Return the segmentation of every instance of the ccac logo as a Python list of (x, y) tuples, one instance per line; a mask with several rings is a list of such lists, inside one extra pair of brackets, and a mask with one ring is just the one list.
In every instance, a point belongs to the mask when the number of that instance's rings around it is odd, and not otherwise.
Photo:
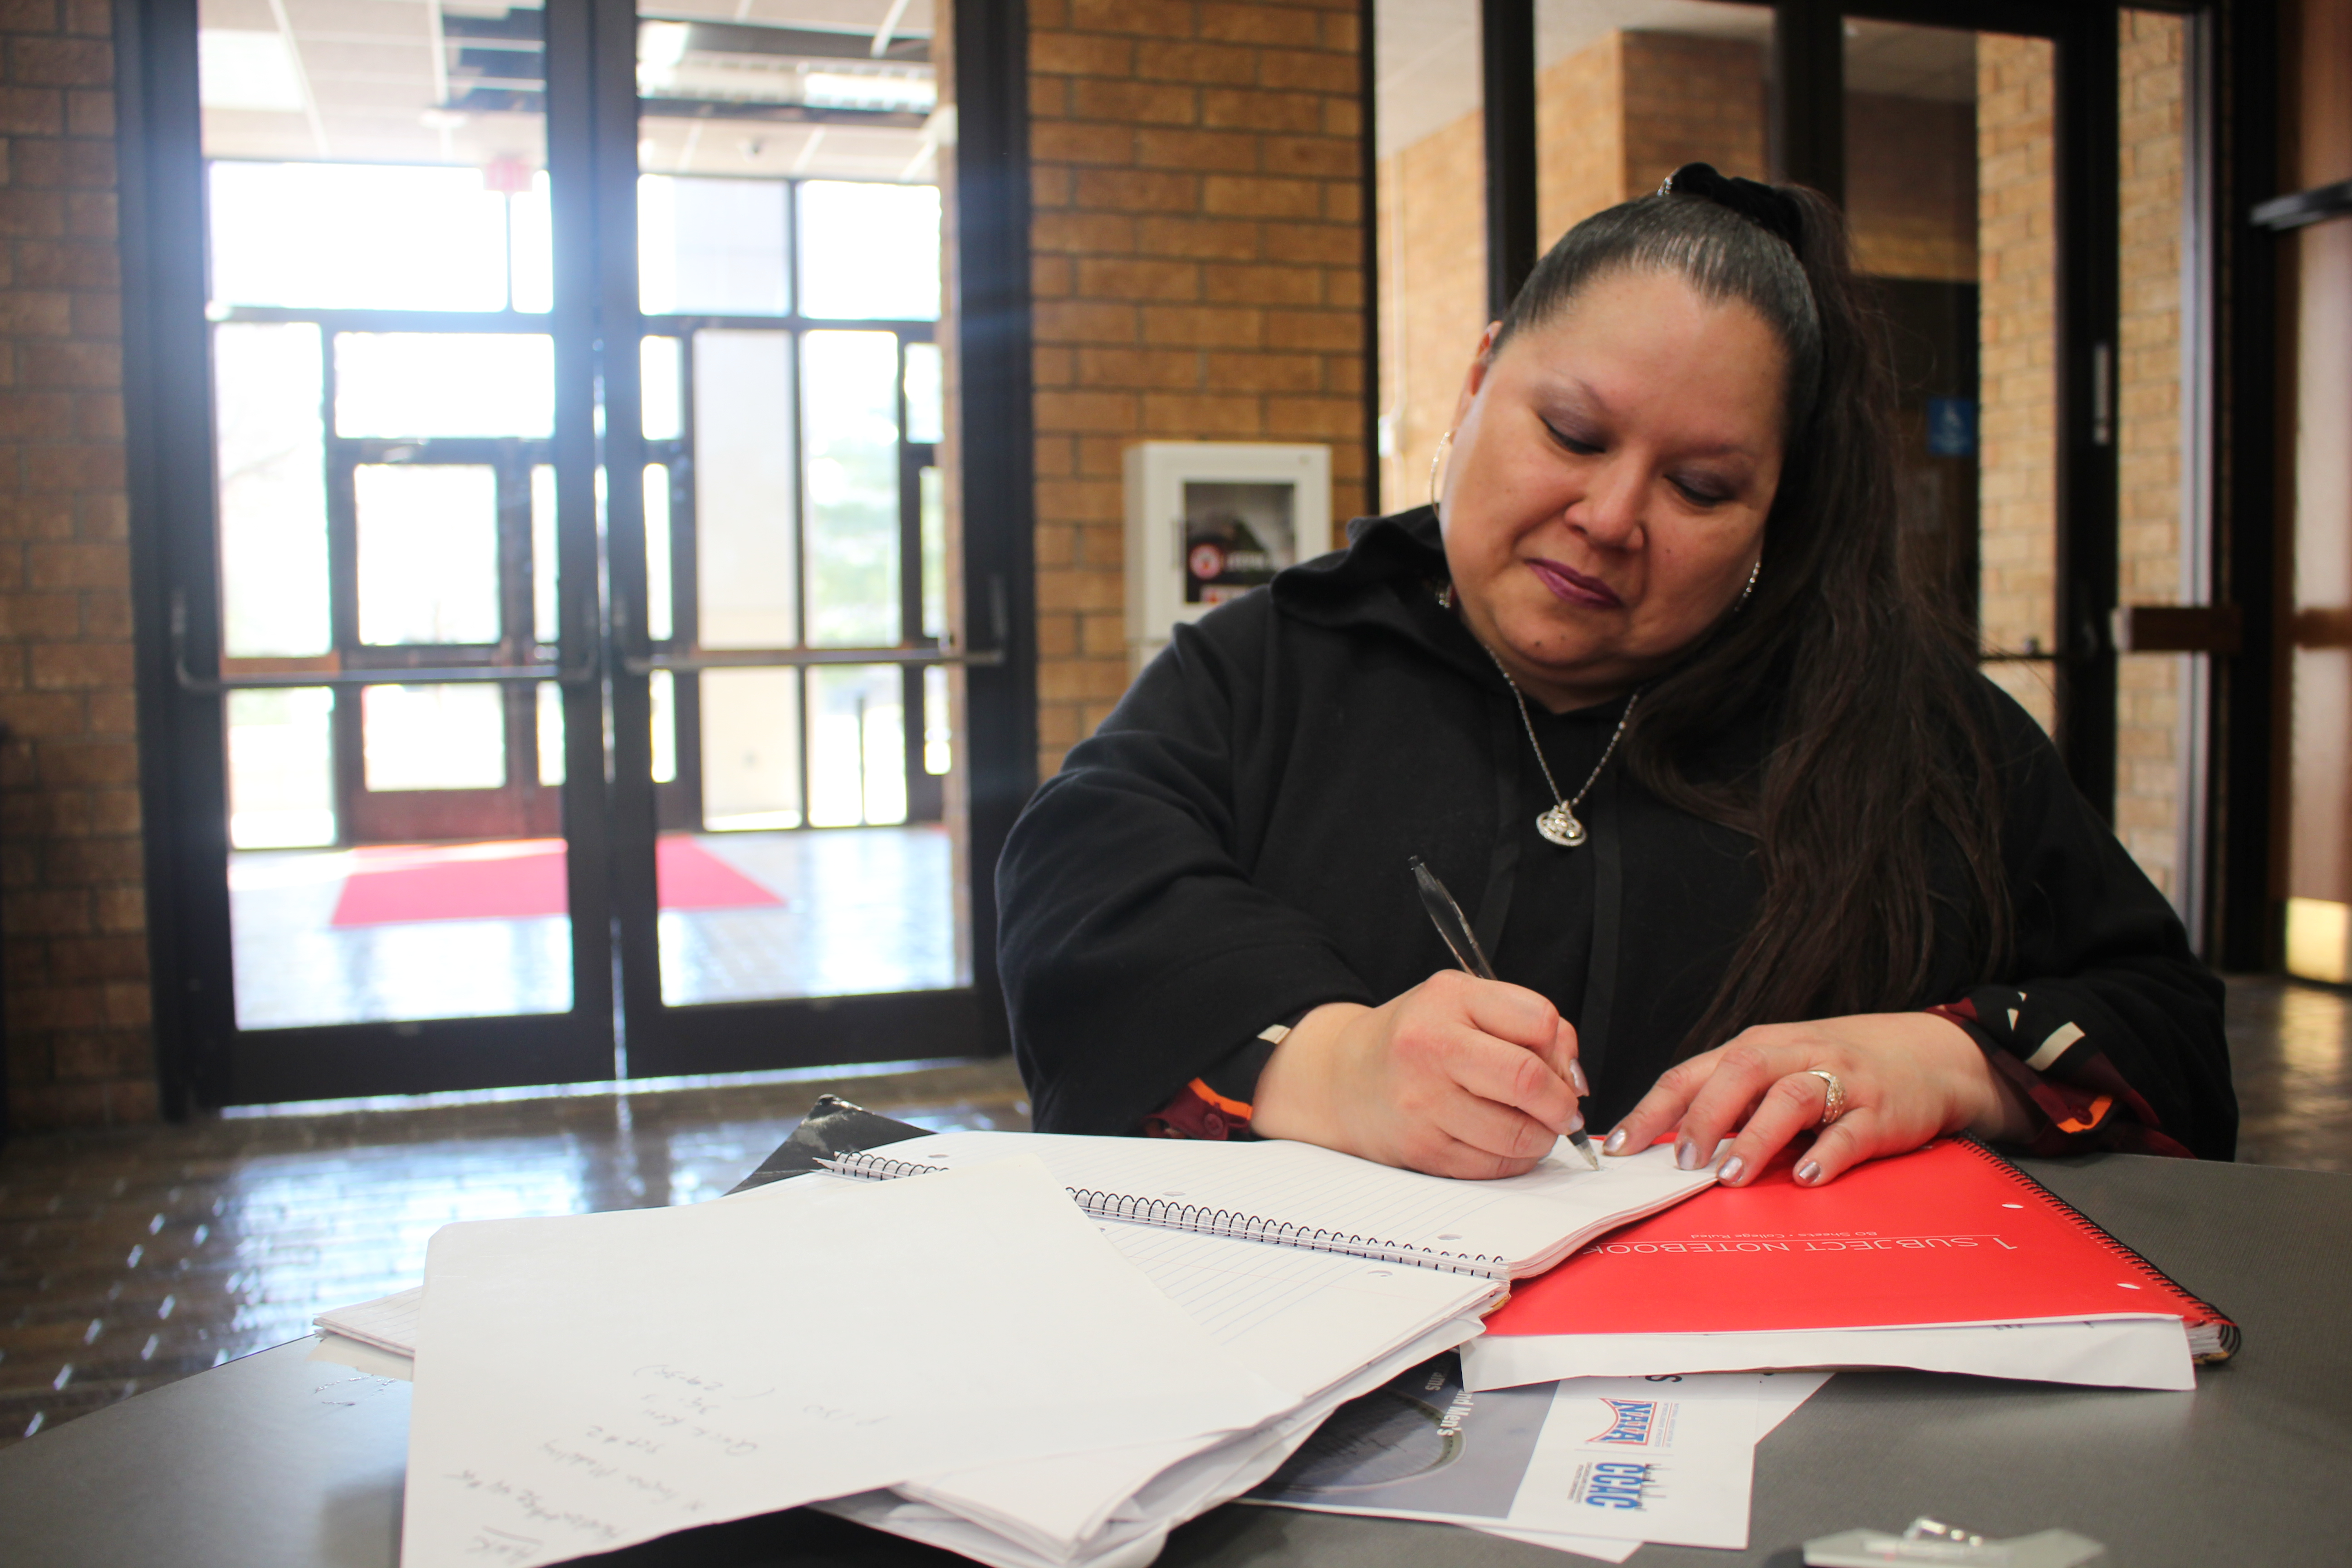
[(1602, 1402), (1611, 1409), (1612, 1420), (1606, 1430), (1592, 1439), (1593, 1443), (1645, 1446), (1652, 1442), (1659, 1423), (1660, 1402), (1651, 1400), (1631, 1400), (1603, 1397)]
[(1624, 1510), (1642, 1510), (1646, 1492), (1657, 1483), (1655, 1464), (1628, 1461), (1601, 1461), (1580, 1467), (1571, 1489), (1571, 1500), (1594, 1508)]

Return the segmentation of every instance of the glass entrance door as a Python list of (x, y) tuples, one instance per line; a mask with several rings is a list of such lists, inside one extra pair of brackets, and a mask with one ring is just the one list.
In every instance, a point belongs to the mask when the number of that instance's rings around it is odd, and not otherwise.
[(956, 914), (961, 825), (947, 798), (955, 766), (945, 510), (937, 456), (946, 428), (941, 353), (934, 339), (941, 296), (940, 204), (928, 119), (936, 103), (927, 38), (882, 30), (853, 35), (773, 4), (751, 25), (646, 20), (638, 26), (638, 396), (643, 479), (613, 514), (617, 670), (616, 854), (625, 896), (621, 931), (630, 1072), (645, 1076), (976, 1050), (978, 1016)]
[(566, 730), (597, 733), (595, 602), (564, 603), (558, 557), (593, 558), (593, 471), (559, 448), (589, 456), (593, 426), (584, 311), (557, 308), (544, 13), (527, 5), (475, 15), (347, 16), (299, 5), (268, 11), (205, 0), (197, 14), (215, 498), (212, 550), (175, 582), (180, 685), (221, 735), (219, 817), (226, 828), (220, 900), (227, 973), (207, 988), (209, 1097), (233, 1102), (609, 1075), (609, 937), (601, 912), (601, 766), (567, 767)]
[[(198, 807), (190, 907), (203, 1101), (232, 1103), (961, 1055), (979, 1048), (962, 895), (947, 523), (941, 479), (940, 227), (929, 37), (898, 8), (866, 26), (763, 2), (759, 17), (642, 22), (615, 3), (395, 16), (203, 0), (198, 23), (207, 251), (202, 276), (215, 505), (174, 556), (174, 654)], [(635, 94), (596, 63), (602, 50), (636, 54)]]

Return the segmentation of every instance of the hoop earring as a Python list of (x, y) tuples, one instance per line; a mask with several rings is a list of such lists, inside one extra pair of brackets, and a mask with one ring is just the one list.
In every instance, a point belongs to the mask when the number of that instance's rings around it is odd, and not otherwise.
[(1734, 606), (1733, 612), (1735, 616), (1744, 609), (1755, 591), (1760, 574), (1760, 556), (1751, 569), (1750, 575)]
[(1439, 506), (1439, 479), (1442, 467), (1450, 452), (1454, 432), (1450, 429), (1443, 435), (1433, 454), (1429, 474), (1429, 504), (1433, 510)]

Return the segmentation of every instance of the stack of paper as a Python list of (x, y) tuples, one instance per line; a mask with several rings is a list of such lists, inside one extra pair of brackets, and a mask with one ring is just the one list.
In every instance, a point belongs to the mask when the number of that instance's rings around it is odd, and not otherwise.
[(1266, 1505), (1451, 1523), (1620, 1563), (1645, 1542), (1727, 1549), (1746, 1545), (1756, 1444), (1828, 1379), (1824, 1372), (1573, 1380), (1480, 1394), (1465, 1390), (1457, 1356), (1447, 1352), (1340, 1408), (1284, 1467), (1244, 1500)]
[[(1707, 1184), (1648, 1156), (1568, 1177), (1552, 1163), (1510, 1183), (1449, 1184), (1330, 1155), (1181, 1154), (1139, 1141), (947, 1137), (900, 1182), (802, 1175), (699, 1207), (450, 1226), (433, 1239), (425, 1289), (321, 1317), (325, 1355), (389, 1372), (413, 1344), (416, 1381), (403, 1552), (404, 1568), (489, 1558), (521, 1568), (614, 1548), (683, 1528), (807, 1504), (1008, 1568), (1120, 1568), (1150, 1562), (1175, 1524), (1264, 1482), (1341, 1405), (1475, 1336), (1510, 1270)], [(1127, 1194), (1162, 1212), (1105, 1219), (1076, 1178), (1124, 1159)], [(1181, 1200), (1226, 1192), (1234, 1167), (1265, 1171), (1249, 1226)], [(1266, 1233), (1257, 1215), (1270, 1202), (1348, 1221)]]

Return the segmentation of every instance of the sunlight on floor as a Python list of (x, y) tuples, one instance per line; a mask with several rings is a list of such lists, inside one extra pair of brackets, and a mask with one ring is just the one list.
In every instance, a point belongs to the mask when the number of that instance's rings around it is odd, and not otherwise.
[[(743, 878), (777, 901), (751, 907), (666, 908), (656, 919), (665, 1003), (671, 1005), (938, 989), (958, 985), (949, 835), (938, 826), (696, 835), (689, 841), (723, 875)], [(337, 924), (348, 882), (379, 864), (362, 858), (381, 851), (241, 851), (233, 855), (230, 885), (239, 1026), (250, 1029), (567, 1011), (572, 1005), (570, 920), (562, 912), (489, 918), (395, 919)], [(482, 856), (479, 866), (532, 873), (531, 856)]]

